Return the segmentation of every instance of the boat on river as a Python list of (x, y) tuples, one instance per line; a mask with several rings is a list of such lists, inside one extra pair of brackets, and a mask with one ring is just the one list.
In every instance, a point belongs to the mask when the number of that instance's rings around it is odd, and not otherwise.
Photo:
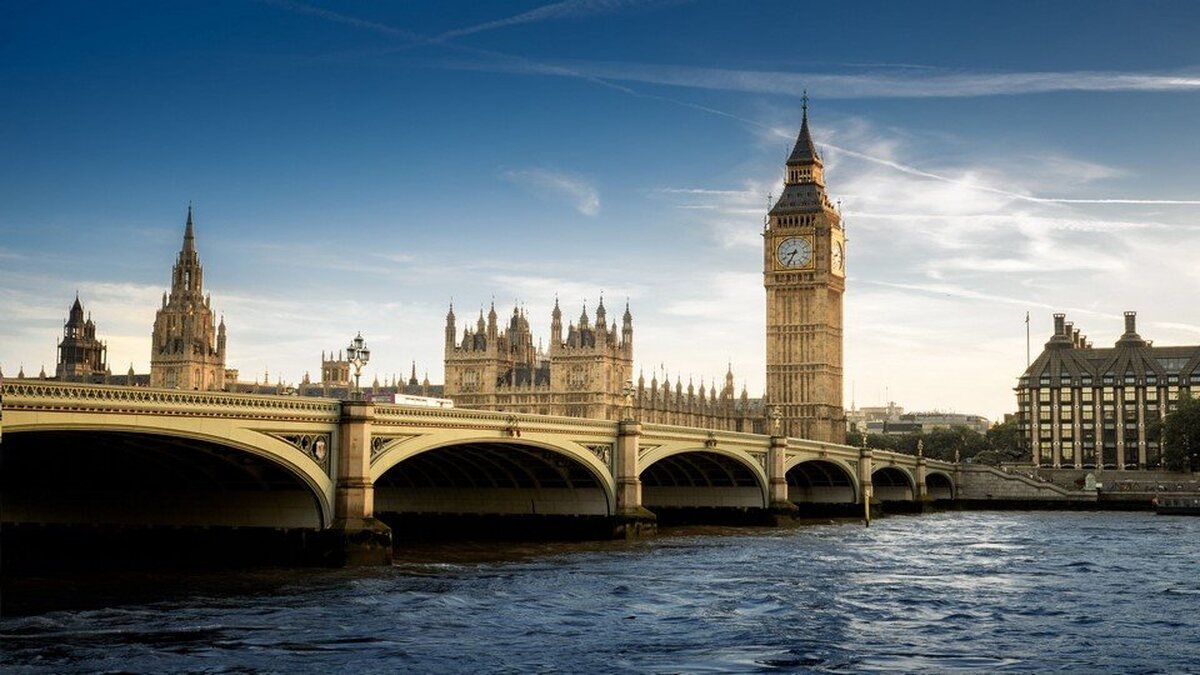
[(1183, 515), (1200, 516), (1200, 496), (1159, 496), (1154, 501), (1155, 510), (1158, 515)]

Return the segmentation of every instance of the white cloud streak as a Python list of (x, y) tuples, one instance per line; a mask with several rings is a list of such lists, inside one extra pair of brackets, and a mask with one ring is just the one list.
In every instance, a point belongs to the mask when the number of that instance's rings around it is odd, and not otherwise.
[(424, 40), (424, 36), (379, 22), (370, 21), (336, 12), (304, 3), (287, 0), (259, 0), (264, 3), (293, 13), (314, 16), (324, 20), (399, 38), (408, 41), (417, 41)]
[(1082, 198), (1038, 197), (938, 174), (890, 160), (836, 145), (822, 144), (822, 147), (846, 154), (859, 159), (885, 166), (900, 172), (944, 182), (980, 191), (989, 192), (1022, 201), (1041, 204), (1125, 204), (1148, 205), (1200, 205), (1200, 200), (1174, 199), (1103, 198)]
[(644, 0), (562, 0), (564, 1), (546, 5), (512, 16), (445, 32), (435, 37), (431, 41), (443, 41), (486, 31), (541, 21), (563, 19), (610, 13), (638, 6), (664, 4), (663, 2), (648, 2)]
[(550, 63), (446, 63), (450, 67), (490, 70), (530, 74), (561, 74), (561, 69), (609, 80), (702, 89), (799, 96), (806, 90), (820, 93), (822, 99), (964, 97), (1076, 91), (1178, 91), (1191, 92), (1200, 91), (1200, 72), (1192, 70), (1156, 73), (1096, 71), (1024, 72), (967, 72), (936, 68), (890, 68), (885, 71), (862, 73), (833, 73), (721, 69), (671, 65), (586, 61), (559, 61)]
[(578, 212), (585, 216), (594, 217), (600, 213), (601, 204), (598, 190), (584, 179), (572, 174), (544, 169), (526, 169), (503, 171), (503, 177), (526, 188), (534, 194), (553, 199), (567, 199)]

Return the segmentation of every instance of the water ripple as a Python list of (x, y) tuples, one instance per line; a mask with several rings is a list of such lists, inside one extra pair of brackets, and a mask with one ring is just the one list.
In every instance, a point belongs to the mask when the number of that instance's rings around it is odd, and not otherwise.
[(299, 672), (356, 670), (370, 672), (887, 672), (1186, 672), (1200, 664), (1199, 519), (1161, 519), (1148, 514), (1048, 513), (952, 513), (878, 520), (869, 530), (852, 524), (822, 524), (786, 530), (697, 530), (649, 541), (580, 544), (440, 545), (403, 551), (398, 565), (382, 570), (278, 570), (249, 577), (229, 573), (179, 581), (155, 598), (140, 578), (127, 580), (140, 591), (124, 601), (119, 589), (108, 588), (86, 608), (0, 618), (0, 668), (7, 672)]

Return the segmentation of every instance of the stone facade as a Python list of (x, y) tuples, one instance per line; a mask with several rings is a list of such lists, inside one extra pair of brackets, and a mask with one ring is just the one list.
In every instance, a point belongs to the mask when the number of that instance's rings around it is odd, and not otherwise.
[(517, 307), (504, 328), (500, 326), (494, 305), (485, 317), (482, 309), (476, 322), (458, 334), (453, 307), (448, 314), (445, 330), (445, 383), (442, 395), (454, 400), (456, 407), (620, 421), (626, 404), (640, 422), (673, 424), (732, 431), (763, 430), (761, 401), (749, 399), (744, 387), (740, 398), (735, 395), (731, 368), (722, 391), (689, 382), (685, 388), (681, 380), (659, 382), (655, 374), (648, 384), (643, 374), (633, 383), (633, 317), (627, 304), (619, 328), (616, 320), (610, 322), (602, 299), (593, 319), (584, 307), (578, 320), (564, 326), (562, 311), (557, 301), (551, 315), (549, 351), (535, 347), (528, 317)]
[(63, 381), (100, 383), (107, 382), (110, 374), (106, 361), (106, 345), (96, 337), (96, 327), (89, 314), (85, 317), (84, 310), (77, 294), (64, 326), (62, 339), (58, 344), (58, 359), (54, 378)]
[(1020, 378), (1017, 391), (1019, 425), (1033, 464), (1049, 467), (1143, 469), (1161, 466), (1161, 449), (1155, 433), (1157, 422), (1175, 407), (1180, 397), (1200, 392), (1200, 346), (1153, 346), (1136, 332), (1136, 312), (1125, 312), (1125, 331), (1112, 348), (1096, 348), (1061, 314), (1054, 314), (1054, 333), (1040, 354)]
[(614, 420), (620, 418), (624, 383), (632, 378), (633, 338), (632, 317), (627, 306), (620, 331), (615, 320), (609, 325), (605, 306), (601, 299), (593, 322), (585, 306), (577, 323), (569, 322), (564, 332), (562, 312), (557, 300), (551, 316), (550, 345), (548, 353), (534, 346), (530, 323), (524, 313), (517, 307), (504, 328), (500, 327), (494, 305), (485, 319), (482, 309), (474, 327), (465, 327), (459, 342), (453, 307), (448, 314), (445, 332), (445, 395), (459, 407)]
[(183, 245), (173, 269), (171, 291), (163, 295), (162, 304), (156, 315), (152, 336), (151, 355), (151, 387), (196, 390), (219, 390), (225, 388), (226, 329), (223, 319), (217, 326), (209, 297), (203, 293), (203, 270), (196, 250), (192, 211), (189, 205)]
[(786, 164), (784, 190), (768, 214), (764, 234), (764, 283), (766, 291), (766, 319), (767, 405), (779, 409), (784, 435), (838, 443), (844, 442), (846, 426), (843, 404), (843, 296), (845, 288), (845, 237), (839, 213), (825, 192), (823, 162), (813, 143), (808, 126), (806, 100), (800, 133)]

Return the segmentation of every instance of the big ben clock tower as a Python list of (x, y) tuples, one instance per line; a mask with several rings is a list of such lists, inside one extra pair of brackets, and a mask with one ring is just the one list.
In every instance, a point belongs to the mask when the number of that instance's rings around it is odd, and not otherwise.
[(813, 143), (808, 126), (806, 96), (800, 134), (786, 163), (785, 184), (782, 194), (769, 212), (764, 235), (764, 283), (766, 291), (767, 405), (780, 409), (783, 435), (842, 444), (845, 438), (845, 419), (842, 405), (843, 387), (842, 349), (843, 339), (843, 297), (845, 286), (845, 239), (839, 214), (826, 195), (822, 161)]

